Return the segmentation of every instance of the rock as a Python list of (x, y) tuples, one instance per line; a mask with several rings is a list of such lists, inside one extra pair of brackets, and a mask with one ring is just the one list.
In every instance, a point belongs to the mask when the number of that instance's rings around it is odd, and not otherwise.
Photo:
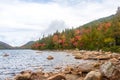
[(87, 55), (83, 57), (84, 60), (88, 60), (89, 59), (89, 55)]
[(21, 71), (20, 74), (31, 74), (33, 72), (31, 70), (27, 70), (25, 71)]
[(48, 80), (66, 80), (65, 76), (61, 74), (57, 74), (57, 75), (52, 76), (47, 79)]
[(117, 59), (120, 60), (120, 57)]
[(77, 75), (81, 75), (82, 74), (81, 69), (80, 71), (78, 67), (71, 67), (69, 66), (65, 68), (63, 73), (68, 74)]
[(102, 74), (98, 71), (92, 71), (88, 73), (84, 79), (85, 80), (102, 80)]
[[(73, 71), (71, 71), (71, 74), (77, 75), (80, 74), (79, 70), (77, 69), (73, 69)], [(82, 72), (81, 71), (81, 73), (82, 73)]]
[(118, 59), (114, 58), (110, 59), (111, 62), (115, 62), (120, 61)]
[(88, 60), (86, 59), (95, 60), (107, 60), (111, 58), (110, 54), (111, 55), (113, 54), (109, 52), (103, 53), (104, 52), (91, 51), (86, 51), (84, 54), (80, 53), (78, 53), (74, 55), (75, 57), (75, 59), (81, 59)]
[(79, 79), (75, 79), (78, 80), (84, 80), (84, 78), (82, 77), (77, 78)]
[(113, 54), (110, 52), (105, 52), (105, 54)]
[(54, 57), (50, 56), (48, 56), (47, 59), (50, 60), (54, 59)]
[(46, 80), (46, 76), (44, 76), (43, 72), (33, 72), (29, 70), (25, 71), (23, 71), (19, 74), (16, 76), (15, 76), (14, 80)]
[(38, 53), (42, 53), (42, 51), (37, 51), (39, 52), (35, 52)]
[(113, 58), (117, 58), (116, 59), (120, 57), (120, 54), (116, 53), (114, 53), (110, 56)]
[(63, 67), (58, 66), (53, 69), (61, 69)]
[(32, 80), (30, 79), (32, 72), (33, 71), (27, 70), (25, 71), (20, 72), (20, 74), (19, 74), (16, 76), (15, 76), (14, 80)]
[(82, 59), (84, 57), (80, 54), (76, 54), (75, 57), (75, 59)]
[(8, 57), (10, 55), (6, 53), (2, 56), (4, 57)]
[(83, 73), (87, 73), (91, 71), (99, 68), (100, 64), (95, 62), (92, 62), (88, 63), (84, 63), (77, 66), (71, 67), (73, 66), (68, 66), (65, 68), (63, 73), (67, 74), (80, 75)]
[(79, 72), (86, 72), (84, 73), (89, 72), (95, 69), (97, 67), (93, 64), (95, 64), (95, 62), (91, 62), (89, 63), (85, 63), (78, 66), (77, 68)]
[(46, 73), (45, 72), (44, 77), (49, 77), (49, 75), (50, 74)]
[(40, 74), (41, 73), (35, 73), (33, 72), (30, 77), (30, 80), (46, 80), (46, 77), (45, 76)]
[(106, 63), (102, 65), (100, 69), (103, 75), (109, 78), (111, 75), (112, 77), (112, 74), (114, 70), (115, 67), (113, 65), (110, 61), (108, 62), (106, 62)]
[(16, 76), (15, 76), (14, 80), (32, 80), (30, 78), (31, 74), (27, 73), (23, 74), (20, 74)]
[(99, 68), (101, 64), (102, 63), (94, 63), (93, 65), (95, 68)]
[(66, 74), (70, 74), (73, 69), (73, 67), (69, 66), (67, 66), (64, 70), (65, 75)]
[(101, 73), (102, 71), (103, 76), (111, 80), (120, 80), (120, 63), (118, 63), (118, 65), (113, 64), (113, 63), (109, 61), (107, 62), (100, 67)]
[(106, 60), (110, 59), (110, 56), (106, 55), (101, 55), (97, 56), (87, 58), (89, 59), (96, 60)]
[(67, 74), (65, 76), (67, 80), (77, 80), (79, 77), (79, 75)]
[(35, 73), (32, 73), (30, 77), (31, 80), (39, 80), (41, 78), (39, 74)]

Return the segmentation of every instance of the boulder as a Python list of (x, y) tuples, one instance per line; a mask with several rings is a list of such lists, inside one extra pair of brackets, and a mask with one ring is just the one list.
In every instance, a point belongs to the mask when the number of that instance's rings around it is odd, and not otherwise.
[(63, 67), (57, 66), (53, 69), (57, 69), (58, 70), (62, 68)]
[(110, 59), (110, 56), (108, 55), (101, 55), (97, 56), (87, 58), (89, 59), (96, 60), (106, 60)]
[(118, 59), (120, 56), (120, 54), (116, 53), (114, 53), (110, 56), (113, 58), (114, 58)]
[(84, 80), (84, 77), (78, 77), (80, 78), (76, 79), (77, 80)]
[(10, 55), (6, 53), (2, 56), (4, 57), (8, 57)]
[(85, 80), (102, 80), (102, 74), (98, 71), (92, 71), (88, 73), (84, 79)]
[(86, 72), (84, 73), (89, 72), (95, 69), (96, 67), (94, 64), (97, 62), (89, 62), (91, 63), (86, 63), (80, 64), (77, 68), (79, 72)]
[(50, 60), (54, 59), (54, 57), (52, 56), (48, 56), (47, 59)]
[(15, 76), (14, 80), (32, 80), (30, 78), (31, 74), (27, 73), (23, 74), (20, 74), (16, 76)]
[(67, 66), (64, 70), (65, 75), (66, 74), (70, 74), (73, 69), (73, 67), (69, 66)]
[(80, 54), (76, 54), (75, 57), (75, 59), (82, 59), (84, 57)]
[(30, 80), (46, 80), (46, 78), (47, 76), (42, 75), (39, 73), (35, 73), (33, 72), (30, 77)]
[(79, 77), (79, 75), (67, 74), (65, 76), (67, 80), (77, 80)]
[(120, 60), (120, 57), (117, 59)]
[(52, 76), (47, 79), (48, 80), (66, 80), (65, 76), (61, 74), (57, 74), (57, 75)]
[(109, 62), (111, 61), (107, 62), (100, 67), (100, 69), (103, 75), (107, 77), (108, 79), (111, 75), (112, 77), (112, 74), (115, 68), (111, 62)]
[(22, 71), (21, 73), (16, 76), (15, 76), (14, 80), (46, 80), (46, 78), (42, 72), (36, 72), (26, 71)]
[[(105, 77), (111, 80), (120, 80), (120, 63), (117, 64), (117, 61), (116, 64), (114, 64), (113, 63), (109, 61), (103, 64), (100, 68), (101, 72), (103, 75)], [(117, 65), (116, 64), (117, 64)]]

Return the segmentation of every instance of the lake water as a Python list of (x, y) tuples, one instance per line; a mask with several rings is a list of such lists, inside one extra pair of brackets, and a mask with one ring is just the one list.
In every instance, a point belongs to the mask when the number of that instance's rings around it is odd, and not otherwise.
[[(16, 74), (17, 74), (22, 71), (24, 70), (28, 70), (37, 71), (42, 69), (42, 70), (46, 72), (55, 71), (55, 67), (60, 66), (64, 67), (68, 65), (75, 65), (87, 62), (89, 61), (78, 60), (74, 59), (74, 55), (73, 57), (72, 54), (64, 52), (60, 52), (46, 51), (41, 51), (40, 53), (36, 53), (39, 51), (33, 50), (0, 50), (0, 80), (3, 80), (8, 77), (12, 77)], [(55, 58), (53, 60), (49, 60), (45, 59), (50, 55), (51, 55)], [(6, 53), (10, 55), (6, 57), (2, 56), (5, 54), (6, 54)]]

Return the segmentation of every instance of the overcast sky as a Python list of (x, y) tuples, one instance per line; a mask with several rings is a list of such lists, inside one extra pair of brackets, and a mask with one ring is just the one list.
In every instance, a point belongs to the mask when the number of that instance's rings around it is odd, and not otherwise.
[(58, 30), (62, 30), (66, 28), (78, 27), (79, 26), (89, 22), (93, 20), (108, 16), (116, 13), (117, 7), (120, 6), (120, 0), (0, 0), (0, 41), (6, 42), (7, 43), (13, 46), (19, 46), (24, 44), (29, 41), (39, 39), (43, 34), (46, 35), (55, 32), (58, 28)]

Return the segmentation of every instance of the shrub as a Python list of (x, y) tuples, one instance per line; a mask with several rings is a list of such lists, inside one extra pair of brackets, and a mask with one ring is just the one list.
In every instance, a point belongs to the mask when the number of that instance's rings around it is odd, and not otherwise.
[(110, 47), (105, 47), (101, 50), (106, 51), (116, 52), (120, 53), (120, 46), (112, 46)]

